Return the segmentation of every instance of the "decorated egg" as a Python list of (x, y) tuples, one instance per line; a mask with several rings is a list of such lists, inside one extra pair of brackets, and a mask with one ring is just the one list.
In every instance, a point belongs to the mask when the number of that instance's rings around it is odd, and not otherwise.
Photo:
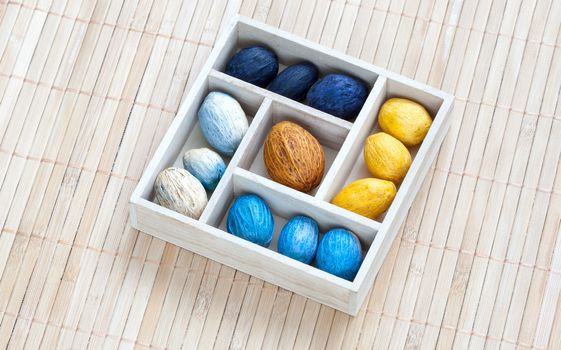
[(316, 253), (318, 242), (318, 235), (319, 235), (317, 223), (310, 217), (300, 215), (292, 218), (285, 224), (280, 233), (278, 243), (278, 252), (281, 254), (302, 262), (308, 264), (312, 262)]
[(156, 178), (154, 188), (156, 201), (162, 206), (192, 218), (198, 219), (202, 213), (207, 203), (207, 195), (203, 186), (195, 177), (186, 170), (174, 167), (170, 167), (160, 172)]
[(392, 202), (396, 194), (396, 187), (394, 183), (390, 181), (372, 178), (364, 178), (352, 182), (342, 189), (332, 200), (332, 204), (369, 218), (374, 219), (388, 209)]
[(250, 46), (242, 49), (233, 56), (227, 63), (225, 73), (229, 75), (261, 87), (266, 87), (277, 75), (279, 66), (276, 54), (268, 48), (260, 46)]
[(287, 121), (283, 121), (274, 125), (268, 135), (264, 145), (264, 162), (269, 175), (274, 181), (303, 192), (308, 192), (318, 186), (323, 176), (325, 164), (324, 153), (322, 148), (317, 139), (302, 127), (292, 122)]
[(313, 64), (309, 62), (304, 62), (290, 66), (285, 69), (273, 80), (268, 89), (283, 96), (299, 101), (305, 98), (306, 94), (310, 88), (318, 79), (318, 68)]
[(201, 131), (208, 143), (220, 153), (227, 156), (232, 156), (235, 152), (248, 128), (248, 122), (244, 111), (240, 105), (234, 98), (227, 94), (220, 92), (212, 92), (207, 95), (198, 112), (199, 123)]
[(239, 237), (265, 247), (269, 247), (274, 231), (274, 219), (268, 206), (263, 199), (254, 194), (248, 194), (237, 197), (229, 210), (227, 218), (227, 231), (232, 234)]
[(368, 93), (366, 86), (360, 81), (347, 75), (339, 74), (329, 74), (317, 81), (310, 89), (307, 94), (307, 104), (312, 107), (333, 115), (346, 120), (350, 120), (357, 116), (366, 100)]
[(336, 228), (325, 233), (320, 242), (316, 255), (316, 264), (318, 268), (322, 270), (347, 280), (352, 281), (356, 275), (360, 267), (362, 260), (362, 254), (360, 242), (356, 236), (351, 232), (345, 229), (340, 228)]
[(385, 132), (391, 135), (402, 142), (405, 146), (415, 146), (421, 143), (427, 134), (432, 123), (431, 117), (427, 110), (419, 103), (403, 98), (390, 98), (381, 107), (378, 117), (380, 128)]
[(216, 187), (221, 178), (224, 173), (226, 167), (224, 162), (220, 155), (213, 151), (207, 148), (202, 148), (198, 149), (193, 149), (189, 150), (184, 154), (183, 159), (184, 168), (199, 180), (203, 186), (208, 191), (213, 191)]
[(376, 178), (391, 181), (398, 185), (405, 177), (412, 161), (411, 155), (406, 147), (398, 140), (392, 136), (383, 132), (381, 132), (369, 136), (366, 140), (364, 147), (364, 159), (369, 172)]

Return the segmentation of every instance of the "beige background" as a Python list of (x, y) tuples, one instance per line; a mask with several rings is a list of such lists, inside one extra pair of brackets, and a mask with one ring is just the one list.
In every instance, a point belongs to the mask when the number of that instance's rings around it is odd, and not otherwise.
[[(239, 1), (113, 0), (0, 0), (0, 347), (33, 348), (149, 348), (244, 348), (406, 348), (561, 348), (561, 241), (558, 237), (561, 214), (561, 173), (558, 169), (561, 149), (561, 0), (457, 0), (334, 1), (256, 0)], [(128, 223), (128, 200), (138, 178), (211, 50), (220, 29), (237, 12), (445, 90), (457, 97), (451, 129), (359, 316), (353, 318), (131, 229)]]

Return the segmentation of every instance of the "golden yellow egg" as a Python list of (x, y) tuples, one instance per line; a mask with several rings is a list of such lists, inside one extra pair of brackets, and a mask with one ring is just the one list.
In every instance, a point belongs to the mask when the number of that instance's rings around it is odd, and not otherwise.
[(401, 183), (407, 173), (412, 161), (411, 155), (406, 147), (398, 140), (394, 136), (381, 132), (369, 136), (366, 140), (364, 148), (364, 159), (369, 172), (376, 178), (391, 181), (397, 185)]
[(387, 210), (391, 204), (396, 194), (396, 187), (393, 182), (374, 178), (364, 178), (351, 183), (341, 190), (332, 200), (332, 204), (369, 218), (374, 219)]
[(418, 103), (407, 99), (399, 98), (391, 98), (384, 103), (381, 108), (378, 117), (379, 124), (382, 130), (398, 139), (406, 146), (415, 146), (421, 143), (426, 135), (432, 123), (432, 119), (426, 109)]
[(286, 121), (282, 121), (272, 127), (265, 142), (263, 155), (266, 168), (271, 179), (287, 186), (303, 192), (308, 192), (318, 186), (323, 176), (325, 165), (324, 151), (317, 139), (302, 127), (292, 122)]

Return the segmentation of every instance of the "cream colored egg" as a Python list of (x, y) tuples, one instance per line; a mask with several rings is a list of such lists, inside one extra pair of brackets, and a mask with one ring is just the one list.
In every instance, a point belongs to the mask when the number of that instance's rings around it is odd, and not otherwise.
[(162, 206), (192, 218), (197, 219), (200, 217), (208, 201), (206, 192), (202, 184), (192, 175), (186, 170), (174, 167), (170, 167), (160, 172), (156, 179), (154, 187), (156, 201)]

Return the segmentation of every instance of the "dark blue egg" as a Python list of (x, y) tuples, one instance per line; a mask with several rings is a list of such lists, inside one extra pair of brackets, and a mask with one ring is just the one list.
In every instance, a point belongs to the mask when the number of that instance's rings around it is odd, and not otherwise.
[(310, 88), (318, 79), (318, 68), (313, 64), (309, 62), (304, 62), (290, 66), (283, 70), (272, 82), (268, 89), (283, 96), (299, 101), (303, 99)]
[(266, 87), (277, 75), (279, 66), (277, 57), (274, 52), (267, 48), (259, 46), (253, 46), (242, 49), (238, 52), (228, 61), (225, 73), (232, 76), (258, 86), (261, 87)]
[(342, 278), (352, 281), (356, 275), (360, 267), (362, 260), (362, 254), (360, 242), (356, 236), (351, 232), (345, 229), (340, 228), (336, 228), (327, 232), (321, 239), (316, 255), (316, 266), (320, 269)]
[(318, 224), (312, 219), (309, 217), (300, 215), (294, 217), (287, 222), (280, 232), (278, 243), (278, 252), (281, 254), (302, 262), (308, 264), (312, 262), (316, 253), (318, 242)]
[(274, 219), (268, 206), (263, 199), (256, 195), (252, 194), (238, 196), (229, 210), (227, 220), (227, 231), (232, 234), (244, 239), (265, 247), (269, 247), (274, 231)]
[(346, 120), (350, 120), (357, 116), (366, 100), (368, 93), (366, 86), (360, 81), (349, 76), (341, 74), (329, 74), (318, 81), (309, 89), (307, 96), (307, 104), (312, 107)]

